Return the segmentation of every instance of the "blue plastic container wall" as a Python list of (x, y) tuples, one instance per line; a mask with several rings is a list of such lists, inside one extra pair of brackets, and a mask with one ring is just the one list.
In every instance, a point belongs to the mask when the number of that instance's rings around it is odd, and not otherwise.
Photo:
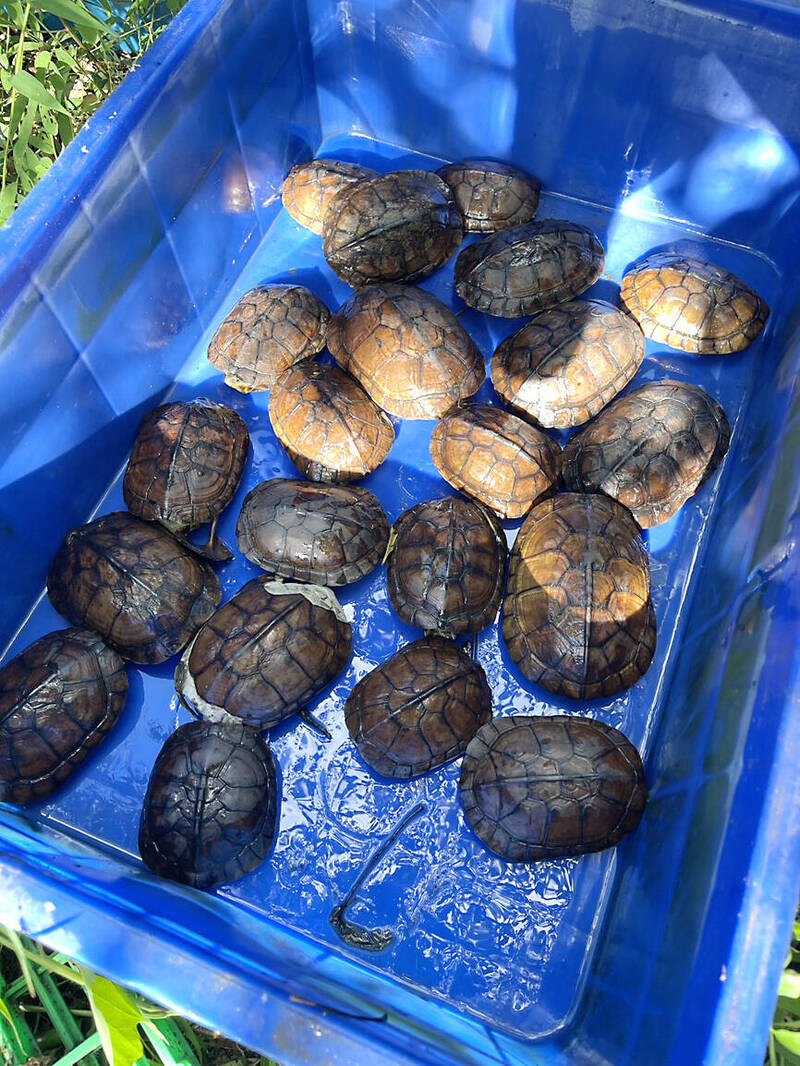
[[(621, 728), (642, 751), (651, 798), (640, 828), (613, 851), (577, 859), (511, 866), (485, 850), (465, 822), (457, 797), (458, 763), (404, 784), (368, 773), (347, 737), (341, 706), (355, 681), (414, 635), (389, 610), (382, 569), (341, 592), (354, 632), (354, 657), (340, 680), (311, 707), (333, 734), (330, 742), (292, 720), (269, 737), (282, 780), (281, 824), (274, 855), (253, 875), (205, 894), (160, 882), (143, 870), (135, 844), (141, 801), (157, 750), (186, 713), (175, 700), (171, 664), (130, 670), (131, 695), (117, 729), (65, 788), (39, 809), (0, 808), (0, 920), (289, 1065), (352, 1064), (749, 1064), (761, 1059), (800, 881), (796, 768), (800, 759), (800, 585), (797, 552), (800, 326), (800, 7), (788, 2), (633, 0), (271, 0), (192, 0), (140, 66), (84, 130), (0, 234), (0, 644), (10, 655), (63, 622), (41, 596), (48, 564), (67, 528), (122, 505), (119, 477), (141, 416), (168, 395), (222, 399), (246, 417), (254, 444), (244, 481), (220, 528), (229, 544), (243, 495), (263, 478), (295, 473), (269, 427), (266, 394), (233, 394), (205, 359), (208, 340), (234, 301), (252, 285), (273, 279), (301, 279), (334, 308), (350, 291), (325, 265), (319, 240), (281, 209), (280, 186), (292, 164), (325, 154), (387, 170), (478, 155), (511, 161), (539, 175), (546, 189), (538, 217), (566, 217), (592, 226), (607, 249), (606, 273), (593, 291), (613, 300), (627, 265), (655, 247), (683, 247), (739, 273), (773, 308), (765, 333), (748, 350), (723, 358), (686, 355), (651, 342), (634, 387), (666, 376), (699, 383), (723, 404), (733, 427), (732, 447), (718, 473), (674, 518), (648, 534), (660, 644), (651, 671), (627, 694), (581, 707), (528, 684), (509, 660), (494, 625), (481, 634), (477, 652), (493, 690), (495, 714), (584, 712)], [(400, 422), (388, 462), (365, 481), (393, 517), (416, 501), (448, 493), (428, 454), (431, 422)], [(426, 807), (358, 895), (353, 919), (394, 929), (392, 946), (368, 957), (338, 940), (327, 919), (379, 839), (417, 801)], [(519, 323), (467, 311), (461, 319), (486, 355)], [(239, 557), (219, 570), (226, 597), (257, 572)], [(456, 309), (451, 262), (423, 284)]]

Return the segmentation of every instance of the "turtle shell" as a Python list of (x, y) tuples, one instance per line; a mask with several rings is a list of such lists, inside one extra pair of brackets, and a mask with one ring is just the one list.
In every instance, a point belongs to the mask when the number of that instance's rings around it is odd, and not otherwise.
[(731, 272), (701, 260), (672, 253), (653, 253), (624, 275), (621, 286), (621, 303), (638, 322), (647, 337), (684, 351), (705, 354), (728, 354), (745, 348), (760, 334), (769, 314), (769, 307), (757, 293)]
[(213, 366), (225, 374), (225, 384), (243, 393), (268, 390), (288, 367), (319, 352), (324, 348), (331, 315), (329, 309), (308, 289), (302, 286), (281, 284), (256, 287), (244, 295), (227, 315), (209, 344), (208, 359)]
[(651, 601), (648, 559), (639, 529), (629, 511), (610, 497), (565, 493), (535, 506), (522, 525), (511, 553), (508, 587), (503, 609), (503, 636), (512, 659), (526, 676), (557, 695), (583, 700), (610, 696), (633, 685), (648, 670), (656, 645), (656, 621)]
[(457, 293), (469, 306), (496, 316), (513, 318), (535, 313), (570, 300), (584, 292), (601, 276), (604, 266), (604, 250), (595, 234), (585, 226), (564, 220), (549, 219), (517, 226), (488, 237), (467, 247), (459, 254), (455, 267), (455, 285)]
[(124, 512), (113, 512), (68, 532), (51, 564), (47, 578), (47, 593), (54, 608), (74, 625), (92, 627), (125, 658), (140, 663), (160, 663), (179, 651), (213, 612), (221, 597), (220, 583), (210, 566), (158, 525), (144, 521)]
[(300, 471), (313, 481), (346, 482), (361, 478), (373, 471), (384, 461), (394, 443), (394, 429), (390, 421), (352, 377), (337, 367), (305, 360), (288, 369), (278, 380), (272, 390), (269, 402), (269, 417), (275, 433)]
[(463, 236), (463, 222), (448, 185), (435, 174), (420, 170), (403, 170), (351, 185), (337, 194), (328, 207), (323, 226), (323, 247), (326, 260), (336, 274), (354, 288), (378, 281), (409, 281), (429, 275), (445, 263), (457, 250)]
[(644, 357), (645, 338), (634, 321), (622, 311), (601, 300), (578, 300), (549, 309), (506, 339), (497, 347), (491, 362), (491, 376), (495, 390), (511, 406), (546, 427), (564, 428), (582, 424), (595, 415), (626, 386), (638, 370)]
[(146, 415), (138, 430), (123, 482), (123, 497), (131, 513), (141, 518), (159, 522), (172, 532), (193, 529), (215, 519), (230, 502), (240, 482), (249, 447), (249, 435), (246, 424), (238, 414), (226, 406), (204, 399), (189, 402), (174, 402), (157, 407)]
[(464, 221), (464, 227), (467, 232), (494, 232), (526, 223), (535, 217), (539, 202), (541, 183), (521, 169), (491, 160), (474, 159), (442, 166), (436, 172), (451, 188), (455, 201)]
[(238, 547), (249, 560), (268, 572), (290, 580), (337, 586), (356, 581), (372, 571), (382, 561), (389, 538), (389, 522), (377, 497), (363, 487), (314, 484), (302, 480), (276, 478), (257, 485), (245, 498), (236, 528)]
[(319, 235), (323, 233), (323, 223), (328, 208), (333, 198), (343, 189), (357, 182), (377, 178), (379, 173), (363, 166), (331, 159), (319, 158), (294, 166), (284, 181), (282, 188), (282, 202), (291, 217), (301, 225)]
[(208, 720), (240, 720), (260, 730), (270, 728), (299, 711), (339, 675), (348, 662), (352, 648), (352, 631), (332, 590), (318, 586), (278, 582), (260, 577), (249, 582), (208, 620), (185, 651), (175, 673), (176, 690)]
[(424, 630), (450, 636), (479, 631), (491, 622), (497, 614), (503, 592), (507, 551), (505, 535), (496, 520), (475, 503), (453, 496), (444, 499), (420, 503), (403, 513), (394, 524), (395, 543), (388, 560), (387, 573), (388, 595), (393, 608), (403, 621)]
[(66, 781), (115, 724), (124, 706), (128, 689), (128, 679), (122, 659), (93, 632), (86, 629), (73, 628), (51, 633), (34, 642), (0, 670), (0, 801), (23, 804), (44, 800)]
[(156, 760), (147, 788), (139, 829), (139, 851), (146, 866), (160, 876), (202, 889), (240, 878), (255, 869), (269, 854), (277, 828), (279, 795), (276, 769), (269, 747), (254, 730), (241, 724), (193, 721), (179, 727), (165, 742)]
[(406, 778), (416, 776), (460, 756), (479, 727), (491, 717), (491, 694), (482, 668), (451, 641), (438, 636), (428, 636), (404, 647), (388, 660), (361, 679), (353, 689), (345, 704), (345, 720), (349, 733), (366, 763), (385, 777)]
[(576, 492), (603, 493), (616, 499), (630, 510), (640, 526), (646, 528), (667, 521), (697, 490), (718, 467), (727, 451), (731, 434), (730, 426), (722, 407), (698, 386), (670, 379), (644, 386), (617, 399), (588, 426), (571, 438), (564, 451), (563, 473), (566, 486)]
[(437, 425), (431, 437), (430, 450), (434, 463), (441, 474), (450, 484), (489, 507), (500, 519), (514, 519), (524, 516), (536, 502), (555, 490), (560, 475), (561, 453), (560, 446), (543, 432), (515, 415), (487, 404), (476, 404), (452, 409)]
[(648, 797), (640, 754), (623, 733), (602, 722), (578, 716), (519, 716), (495, 718), (483, 725), (470, 742), (463, 761), (459, 789), (465, 816), (479, 838), (495, 853), (513, 862), (529, 862), (596, 852), (611, 847), (637, 828)]
[(329, 350), (339, 364), (356, 378), (379, 406), (393, 415), (409, 419), (439, 418), (454, 403), (475, 393), (485, 379), (485, 363), (481, 353), (454, 314), (432, 294), (415, 287), (396, 284), (375, 284), (353, 294), (333, 317), (328, 340)]

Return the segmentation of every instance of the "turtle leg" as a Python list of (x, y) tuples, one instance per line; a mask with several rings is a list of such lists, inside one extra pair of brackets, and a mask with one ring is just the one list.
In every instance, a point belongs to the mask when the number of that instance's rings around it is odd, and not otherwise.
[(297, 712), (300, 719), (313, 729), (321, 734), (330, 741), (332, 739), (332, 735), (322, 723), (306, 708), (302, 708)]
[(217, 539), (216, 534), (216, 529), (219, 516), (215, 516), (211, 523), (208, 539), (202, 550), (203, 554), (213, 561), (228, 561), (234, 557), (230, 550), (222, 541)]

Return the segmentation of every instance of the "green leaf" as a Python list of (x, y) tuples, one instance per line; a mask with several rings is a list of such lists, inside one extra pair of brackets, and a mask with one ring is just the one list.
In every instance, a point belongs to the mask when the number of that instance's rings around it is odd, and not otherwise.
[(800, 1033), (784, 1029), (774, 1029), (773, 1032), (776, 1044), (783, 1058), (793, 1066), (800, 1063)]
[(95, 33), (113, 35), (111, 31), (97, 19), (83, 6), (73, 0), (32, 0), (32, 8), (51, 14), (82, 28), (95, 31)]
[(10, 77), (11, 85), (22, 95), (44, 108), (68, 113), (50, 91), (44, 87), (40, 81), (27, 71), (22, 70)]
[(56, 117), (59, 133), (63, 146), (66, 146), (72, 139), (74, 135), (74, 131), (72, 123), (69, 117), (58, 113)]
[(40, 49), (35, 56), (34, 67), (36, 71), (46, 71), (50, 66), (52, 59), (51, 53), (46, 49)]
[(0, 193), (0, 224), (4, 223), (11, 215), (15, 209), (18, 189), (17, 181), (13, 181), (5, 186)]
[(145, 1054), (137, 1026), (145, 1020), (135, 1001), (129, 992), (104, 978), (81, 968), (90, 1004), (103, 1049), (110, 1066), (130, 1066)]
[(786, 970), (782, 973), (779, 985), (778, 995), (785, 998), (796, 1000), (800, 999), (800, 973), (793, 970)]
[(24, 25), (24, 13), (23, 4), (17, 0), (6, 0), (4, 6), (9, 16), (11, 23), (17, 30), (21, 30)]

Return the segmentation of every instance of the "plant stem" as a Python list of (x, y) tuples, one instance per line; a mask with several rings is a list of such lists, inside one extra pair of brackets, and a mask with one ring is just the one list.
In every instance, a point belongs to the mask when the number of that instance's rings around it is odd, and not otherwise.
[[(16, 88), (12, 87), (10, 102), (9, 121), (7, 134), (3, 150), (2, 171), (0, 178), (0, 193), (5, 189), (7, 181), (8, 156), (12, 133), (11, 122), (13, 118), (16, 95)], [(25, 34), (32, 4), (28, 2), (25, 7), (14, 66), (14, 73), (17, 74), (21, 71), (24, 53)]]
[[(40, 954), (20, 945), (19, 949), (27, 957), (50, 972), (84, 987), (84, 982), (76, 971), (69, 967), (55, 962), (44, 954)], [(3, 946), (15, 952), (13, 941), (4, 933), (0, 931), (0, 946)]]

